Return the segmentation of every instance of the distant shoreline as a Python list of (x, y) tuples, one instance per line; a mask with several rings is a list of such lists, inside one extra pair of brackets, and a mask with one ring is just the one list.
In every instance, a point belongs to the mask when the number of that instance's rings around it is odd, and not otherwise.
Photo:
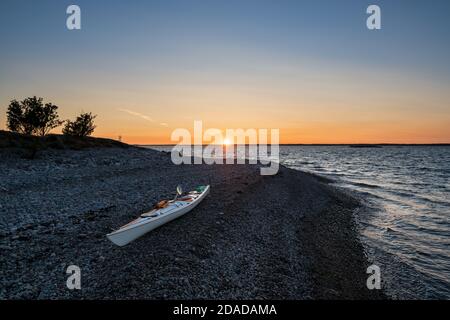
[[(350, 146), (348, 147), (354, 146), (358, 147), (359, 146), (370, 146), (368, 147), (385, 146), (450, 146), (450, 143), (446, 143), (426, 144), (396, 144), (383, 143), (379, 144), (279, 144), (279, 146)], [(152, 147), (150, 146), (159, 147), (172, 147), (177, 145), (175, 144), (132, 144), (133, 146), (137, 146)], [(204, 144), (201, 146), (206, 146), (209, 144)], [(245, 146), (249, 146), (251, 144), (245, 144)]]
[[(0, 130), (0, 148), (13, 147), (30, 147), (33, 143), (41, 148), (45, 147), (61, 149), (64, 148), (71, 148), (75, 149), (91, 147), (125, 147), (129, 146), (144, 147), (172, 147), (178, 144), (130, 144), (109, 138), (95, 137), (83, 137), (85, 138), (67, 136), (62, 134), (49, 134), (43, 137), (33, 136), (16, 133), (8, 131)], [(450, 142), (448, 143), (416, 144), (376, 143), (337, 144), (279, 144), (279, 146), (336, 146), (359, 147), (412, 146), (450, 146)], [(252, 144), (244, 144), (246, 147)], [(201, 146), (208, 146), (206, 143)], [(233, 146), (239, 146), (238, 144)]]

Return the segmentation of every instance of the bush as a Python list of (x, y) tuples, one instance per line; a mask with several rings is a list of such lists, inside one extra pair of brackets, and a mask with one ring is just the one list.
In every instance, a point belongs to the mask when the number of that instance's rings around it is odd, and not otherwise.
[(58, 106), (49, 103), (43, 104), (43, 99), (35, 96), (31, 98), (27, 98), (20, 102), (16, 100), (11, 101), (7, 111), (7, 128), (13, 132), (31, 135), (37, 135), (44, 136), (50, 132), (54, 128), (60, 126), (63, 122), (59, 120), (58, 114), (57, 112)]
[(74, 122), (67, 120), (65, 127), (63, 129), (63, 134), (68, 135), (82, 137), (90, 136), (94, 131), (96, 127), (94, 124), (94, 120), (96, 117), (96, 115), (92, 115), (92, 113), (83, 113), (78, 116)]

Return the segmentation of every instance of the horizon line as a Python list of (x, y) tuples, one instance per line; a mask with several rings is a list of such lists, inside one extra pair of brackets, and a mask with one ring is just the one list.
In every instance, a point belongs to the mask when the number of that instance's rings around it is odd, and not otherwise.
[[(364, 146), (374, 147), (379, 146), (450, 146), (450, 142), (446, 143), (281, 143), (277, 145), (282, 146), (359, 146), (363, 147)], [(130, 145), (143, 146), (175, 146), (179, 144), (135, 144)], [(247, 146), (252, 145), (260, 145), (258, 144), (235, 144), (232, 146), (241, 145)], [(199, 144), (183, 144), (179, 146), (195, 146)], [(213, 145), (215, 144), (200, 144), (203, 146)], [(218, 144), (219, 147), (223, 145)], [(271, 145), (269, 142), (267, 145)]]

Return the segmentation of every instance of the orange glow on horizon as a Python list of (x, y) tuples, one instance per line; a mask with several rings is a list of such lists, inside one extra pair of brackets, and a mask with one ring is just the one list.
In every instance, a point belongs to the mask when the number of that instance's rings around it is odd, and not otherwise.
[[(380, 144), (384, 143), (391, 144), (435, 144), (450, 143), (450, 126), (444, 122), (436, 125), (428, 124), (412, 124), (408, 126), (400, 126), (374, 123), (370, 124), (359, 124), (347, 125), (346, 127), (333, 124), (311, 124), (302, 128), (280, 128), (280, 144)], [(164, 133), (160, 132), (147, 135), (141, 135), (137, 134), (133, 135), (121, 134), (122, 141), (129, 144), (152, 145), (173, 145), (179, 142), (170, 140), (171, 130), (168, 128)], [(118, 140), (118, 136), (110, 133), (104, 133), (99, 131), (95, 136)], [(227, 139), (223, 143), (223, 145), (231, 145), (233, 142)], [(203, 142), (206, 144), (210, 143), (205, 141)]]

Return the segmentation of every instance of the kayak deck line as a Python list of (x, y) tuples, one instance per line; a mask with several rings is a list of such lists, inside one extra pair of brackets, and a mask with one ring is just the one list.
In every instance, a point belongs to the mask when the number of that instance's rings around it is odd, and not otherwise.
[(187, 213), (193, 209), (206, 197), (211, 187), (209, 186), (201, 186), (196, 188), (202, 192), (194, 191), (190, 192), (178, 199), (177, 198), (167, 201), (168, 205), (162, 208), (152, 210), (143, 214), (136, 219), (114, 231), (106, 235), (108, 239), (117, 245), (123, 246), (152, 230)]

